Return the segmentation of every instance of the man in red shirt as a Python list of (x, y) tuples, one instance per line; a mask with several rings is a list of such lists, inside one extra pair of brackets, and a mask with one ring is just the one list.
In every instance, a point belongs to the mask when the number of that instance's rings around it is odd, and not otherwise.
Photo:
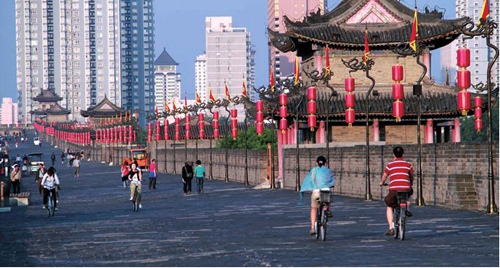
[[(398, 146), (393, 149), (394, 160), (386, 165), (380, 185), (382, 186), (389, 177), (389, 192), (384, 201), (387, 206), (386, 214), (389, 230), (386, 235), (390, 236), (394, 235), (394, 230), (392, 225), (393, 221), (393, 209), (397, 204), (397, 191), (409, 191), (409, 197), (414, 193), (412, 187), (414, 170), (411, 163), (404, 160), (403, 157), (404, 151), (402, 147)], [(411, 218), (412, 213), (407, 210), (407, 216)], [(408, 206), (409, 208), (409, 201)]]

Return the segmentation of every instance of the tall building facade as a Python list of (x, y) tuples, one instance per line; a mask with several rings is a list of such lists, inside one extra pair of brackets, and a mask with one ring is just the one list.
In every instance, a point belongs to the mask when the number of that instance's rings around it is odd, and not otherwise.
[[(448, 71), (448, 80), (450, 85), (454, 85), (456, 81), (457, 62), (456, 55), (458, 48), (463, 47), (469, 48), (471, 53), (471, 65), (467, 68), (471, 73), (471, 84), (475, 85), (481, 82), (486, 83), (486, 75), (488, 63), (494, 55), (494, 50), (487, 47), (485, 38), (475, 37), (471, 39), (464, 39), (463, 35), (449, 45), (443, 48), (441, 52), (441, 67), (440, 71), (442, 77), (446, 77)], [(455, 12), (456, 17), (470, 17), (473, 21), (478, 23), (483, 5), (483, 0), (455, 0), (456, 6)], [(490, 18), (498, 23), (500, 22), (499, 1), (489, 1)], [(499, 77), (500, 62), (498, 60), (492, 69), (491, 81), (498, 86), (500, 82)], [(499, 36), (500, 30), (498, 27), (490, 38), (491, 43), (498, 46), (500, 41)]]
[(196, 57), (195, 66), (195, 91), (198, 95), (200, 98), (202, 102), (207, 102), (205, 101), (209, 100), (207, 85), (206, 64), (206, 54), (203, 54)]
[(5, 125), (10, 125), (18, 123), (18, 104), (13, 102), (12, 98), (3, 98), (2, 100), (1, 109), (1, 113), (0, 124)]
[(154, 72), (155, 81), (154, 85), (155, 99), (155, 107), (157, 107), (159, 111), (166, 111), (165, 103), (171, 108), (174, 100), (175, 100), (177, 105), (179, 103), (181, 88), (181, 74), (177, 70), (178, 64), (168, 53), (165, 48), (164, 50), (156, 60), (154, 64), (155, 71)]
[[(293, 21), (302, 21), (306, 15), (312, 12), (320, 12), (320, 14), (324, 14), (327, 9), (327, 0), (267, 0), (268, 28), (281, 33), (285, 33), (285, 28), (283, 16), (286, 16)], [(269, 66), (274, 72), (275, 79), (285, 78), (292, 75), (293, 77), (295, 57), (295, 53), (291, 52), (285, 53), (281, 52), (270, 44), (268, 48), (269, 62)]]
[(63, 98), (61, 105), (71, 111), (70, 120), (77, 119), (81, 120), (80, 109), (85, 109), (98, 103), (105, 95), (119, 105), (121, 100), (120, 84), (120, 55), (119, 28), (120, 18), (118, 1), (110, 0), (30, 0), (16, 0), (17, 77), (18, 89), (19, 113), (27, 122), (31, 121), (29, 111), (35, 109), (38, 105), (31, 99), (41, 93), (42, 88), (51, 90)]
[(154, 23), (153, 0), (119, 0), (120, 4), (121, 22), (120, 26), (121, 34), (121, 86), (122, 100), (121, 107), (138, 113), (139, 117), (139, 124), (144, 127), (146, 123), (146, 117), (153, 115), (155, 111), (154, 80), (154, 62), (155, 58), (154, 49)]
[[(232, 17), (207, 17), (205, 22), (206, 42), (206, 82), (208, 92), (211, 88), (215, 99), (221, 99), (226, 98), (225, 86), (227, 86), (230, 96), (242, 95), (244, 81), (247, 88), (252, 88), (254, 81), (254, 52), (252, 48), (251, 36), (246, 28), (239, 28), (233, 27)], [(245, 111), (242, 105), (238, 105), (238, 120), (242, 121), (245, 115)], [(253, 91), (247, 90), (250, 99), (254, 98)], [(227, 112), (222, 108), (220, 116), (227, 116)]]
[(153, 32), (154, 26), (152, 0), (16, 0), (17, 79), (19, 114), (27, 122), (32, 121), (29, 112), (39, 106), (31, 99), (39, 94), (43, 88), (50, 90), (63, 98), (61, 105), (70, 111), (69, 120), (84, 120), (80, 114), (80, 110), (96, 105), (106, 96), (115, 104), (130, 110), (149, 111), (151, 107), (153, 88)]

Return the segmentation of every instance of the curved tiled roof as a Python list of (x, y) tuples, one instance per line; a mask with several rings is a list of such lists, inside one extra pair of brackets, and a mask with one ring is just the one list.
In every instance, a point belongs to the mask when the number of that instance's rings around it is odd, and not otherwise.
[(86, 110), (82, 110), (81, 109), (80, 114), (85, 117), (106, 117), (119, 115), (125, 113), (125, 110), (119, 107), (114, 104), (105, 96), (105, 97), (101, 102), (94, 106)]
[[(306, 54), (299, 48), (308, 42), (332, 48), (354, 50), (364, 50), (364, 30), (368, 29), (368, 40), (370, 48), (377, 50), (391, 49), (400, 44), (407, 44), (410, 38), (413, 20), (413, 10), (394, 0), (376, 0), (382, 7), (398, 21), (387, 23), (346, 23), (347, 20), (366, 4), (368, 0), (344, 0), (333, 10), (325, 15), (313, 14), (302, 22), (294, 22), (284, 16), (287, 32), (279, 33), (269, 29), (270, 42), (277, 48), (283, 52), (298, 50), (300, 56)], [(434, 11), (425, 13), (418, 13), (419, 43), (424, 44), (432, 50), (447, 45), (460, 35), (459, 29), (470, 18), (461, 18), (453, 20), (443, 20), (441, 13)]]
[(51, 90), (45, 89), (47, 90), (41, 90), (41, 93), (32, 99), (38, 102), (57, 102), (62, 100), (63, 98), (59, 96), (54, 92)]

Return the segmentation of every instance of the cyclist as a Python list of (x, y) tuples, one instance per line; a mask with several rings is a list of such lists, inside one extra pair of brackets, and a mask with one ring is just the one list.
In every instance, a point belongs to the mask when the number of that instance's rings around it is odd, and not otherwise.
[(50, 192), (52, 192), (52, 195), (54, 199), (54, 206), (56, 211), (57, 209), (57, 200), (56, 187), (59, 187), (59, 180), (55, 172), (55, 169), (51, 167), (47, 171), (43, 176), (41, 183), (43, 187), (43, 208), (46, 208), (47, 201), (49, 193)]
[[(394, 215), (393, 210), (397, 203), (397, 191), (409, 191), (409, 198), (413, 193), (412, 185), (413, 183), (413, 176), (414, 170), (412, 164), (403, 159), (404, 151), (402, 147), (398, 146), (393, 149), (394, 160), (386, 165), (381, 181), (380, 186), (384, 185), (385, 181), (389, 178), (389, 192), (384, 199), (385, 204), (387, 205), (386, 212), (386, 216), (389, 227), (389, 229), (386, 233), (386, 235), (390, 236), (394, 235), (393, 220)], [(406, 214), (407, 217), (411, 217), (413, 214), (407, 209)], [(407, 207), (409, 209), (410, 202), (408, 200)]]
[[(141, 194), (142, 186), (141, 182), (142, 180), (142, 173), (140, 169), (138, 169), (138, 166), (137, 161), (133, 161), (131, 165), (131, 169), (128, 175), (128, 179), (130, 182), (130, 201), (132, 201), (136, 188), (137, 188), (138, 193)], [(139, 208), (143, 208), (141, 204), (139, 204)]]
[[(306, 177), (303, 182), (300, 191), (301, 193), (311, 191), (311, 209), (310, 213), (311, 227), (310, 234), (312, 235), (316, 234), (315, 228), (314, 228), (316, 220), (317, 215), (317, 211), (319, 207), (318, 199), (320, 198), (320, 193), (322, 189), (326, 189), (330, 190), (334, 186), (335, 180), (332, 170), (325, 166), (326, 162), (326, 158), (323, 156), (319, 156), (316, 161), (318, 166), (311, 169)], [(332, 217), (331, 213), (328, 209), (327, 214), (328, 217)]]

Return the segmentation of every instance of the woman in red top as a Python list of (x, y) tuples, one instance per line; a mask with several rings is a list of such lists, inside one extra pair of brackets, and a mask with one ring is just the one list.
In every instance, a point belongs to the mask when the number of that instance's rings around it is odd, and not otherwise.
[(130, 167), (128, 161), (126, 160), (124, 160), (121, 167), (121, 172), (123, 188), (126, 189), (127, 187), (128, 175), (130, 171)]
[(149, 167), (149, 190), (154, 189), (156, 189), (157, 168), (156, 165), (155, 158), (154, 160), (153, 158)]

